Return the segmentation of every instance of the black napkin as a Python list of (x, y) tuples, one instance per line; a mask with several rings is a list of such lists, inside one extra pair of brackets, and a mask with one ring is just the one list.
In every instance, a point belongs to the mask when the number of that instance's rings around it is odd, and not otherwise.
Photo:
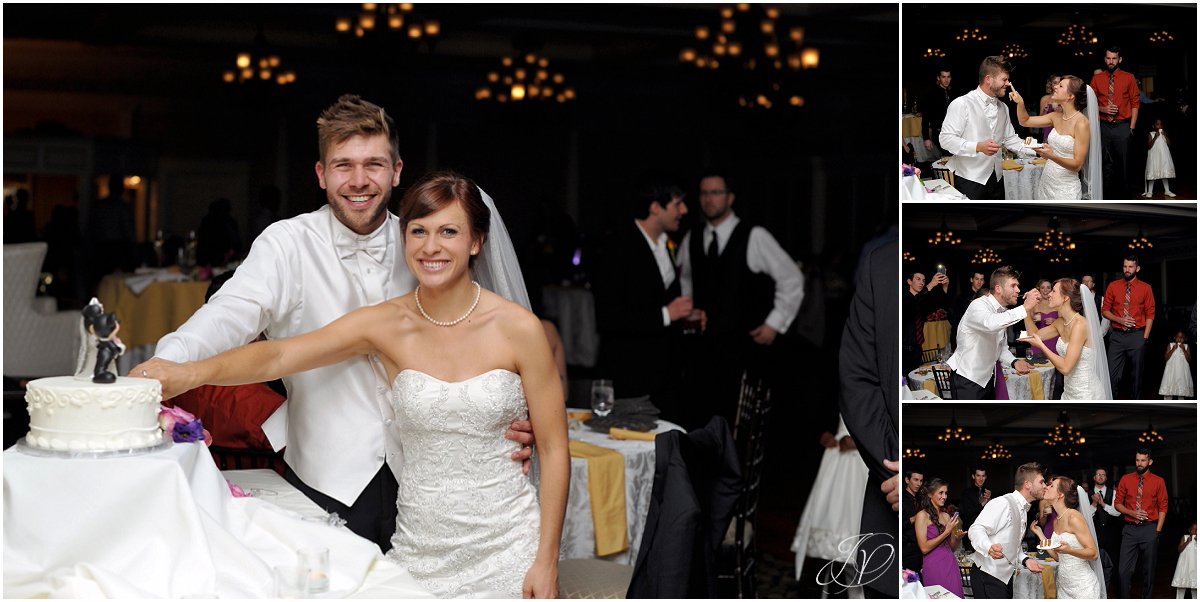
[(606, 433), (613, 427), (621, 428), (641, 432), (648, 432), (657, 427), (656, 417), (660, 414), (660, 410), (652, 404), (648, 395), (635, 398), (618, 399), (614, 400), (614, 408), (608, 416), (602, 417), (595, 415), (584, 423), (590, 428), (598, 432)]

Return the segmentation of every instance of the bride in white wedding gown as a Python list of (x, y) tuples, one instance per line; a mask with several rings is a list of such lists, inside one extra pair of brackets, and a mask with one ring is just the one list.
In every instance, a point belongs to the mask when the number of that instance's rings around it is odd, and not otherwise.
[(1104, 599), (1106, 594), (1092, 514), (1096, 510), (1088, 503), (1082, 504), (1088, 511), (1088, 515), (1081, 512), (1080, 499), (1087, 500), (1086, 492), (1067, 477), (1055, 477), (1044, 490), (1043, 499), (1051, 501), (1057, 515), (1054, 524), (1054, 533), (1048, 542), (1043, 539), (1043, 544), (1059, 544), (1057, 548), (1049, 551), (1050, 556), (1059, 563), (1055, 579), (1059, 599)]
[[(391, 404), (404, 457), (398, 480), (398, 517), (390, 555), (422, 585), (440, 597), (556, 597), (559, 547), (569, 479), (569, 462), (563, 392), (544, 329), (533, 313), (472, 281), (472, 273), (497, 290), (522, 284), (511, 245), (499, 250), (488, 240), (491, 227), (506, 235), (474, 183), (459, 175), (441, 171), (422, 178), (404, 195), (399, 212), (406, 262), (420, 284), (413, 293), (352, 312), (316, 331), (290, 338), (253, 343), (198, 362), (175, 364), (157, 358), (145, 365), (150, 377), (162, 381), (165, 399), (202, 384), (231, 385), (265, 381), (365, 354), (371, 357)], [(510, 455), (521, 447), (503, 436), (510, 422), (528, 417), (532, 423), (539, 463), (540, 486), (536, 490)], [(505, 263), (488, 254), (504, 254)]]
[[(1025, 316), (1025, 329), (1029, 336), (1021, 340), (1037, 347), (1064, 377), (1064, 389), (1061, 400), (1112, 400), (1112, 395), (1104, 345), (1100, 335), (1093, 294), (1089, 288), (1081, 285), (1076, 279), (1063, 278), (1055, 282), (1049, 297), (1049, 307), (1058, 313), (1058, 318), (1048, 326), (1038, 330), (1030, 315)], [(1052, 350), (1044, 343), (1044, 339), (1058, 337), (1056, 349)]]
[(1034, 194), (1036, 200), (1102, 199), (1098, 175), (1099, 155), (1099, 140), (1094, 91), (1078, 77), (1067, 74), (1052, 88), (1051, 101), (1061, 104), (1062, 110), (1039, 116), (1030, 116), (1019, 93), (1014, 88), (1009, 97), (1016, 103), (1019, 124), (1026, 127), (1050, 127), (1051, 131), (1044, 145), (1033, 150), (1047, 161)]

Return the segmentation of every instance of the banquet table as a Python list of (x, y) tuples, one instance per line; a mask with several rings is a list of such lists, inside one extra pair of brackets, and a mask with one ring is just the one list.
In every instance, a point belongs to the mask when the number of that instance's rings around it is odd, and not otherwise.
[(922, 136), (923, 117), (918, 114), (905, 114), (902, 118), (902, 137), (904, 141), (912, 146), (916, 161), (925, 162), (938, 158), (938, 151), (936, 147), (928, 150), (924, 147)]
[[(570, 429), (568, 434), (571, 439), (615, 450), (624, 456), (626, 512), (629, 548), (622, 552), (601, 557), (606, 560), (629, 565), (635, 564), (649, 508), (655, 470), (655, 441), (613, 439), (608, 434), (596, 432), (585, 426)], [(596, 558), (595, 537), (588, 483), (587, 460), (572, 457), (571, 462), (571, 480), (562, 537), (561, 557), (565, 559), (581, 559)], [(652, 432), (656, 434), (683, 428), (660, 419), (657, 426)]]
[[(1030, 374), (1024, 375), (1017, 374), (1011, 367), (1004, 367), (1004, 374), (1010, 400), (1043, 400), (1052, 398), (1054, 369), (1052, 364), (1044, 363), (1033, 364), (1034, 369)], [(938, 393), (933, 373), (929, 364), (925, 364), (907, 374), (908, 387), (914, 391), (924, 390), (935, 395)]]
[(1043, 573), (1036, 573), (1023, 569), (1013, 574), (1013, 599), (1047, 599), (1047, 593), (1053, 594), (1057, 591), (1055, 587), (1058, 562), (1039, 560)]
[(118, 359), (117, 367), (120, 374), (125, 374), (135, 365), (151, 357), (155, 346), (161, 337), (176, 330), (202, 306), (210, 282), (186, 280), (181, 275), (165, 271), (143, 274), (112, 274), (104, 277), (98, 285), (97, 296), (107, 312), (115, 312), (122, 326), (119, 336), (128, 348)]
[(335, 524), (321, 510), (264, 487), (250, 493), (255, 497), (234, 498), (203, 443), (170, 444), (142, 453), (103, 456), (88, 454), (67, 458), (26, 450), (19, 445), (4, 451), (4, 597), (97, 597), (114, 598), (178, 597), (272, 598), (272, 568), (296, 564), (299, 549), (321, 546), (329, 550), (330, 591), (320, 597), (431, 597), (404, 568), (384, 557), (376, 545)]
[(951, 326), (949, 320), (936, 320), (924, 322), (923, 329), (924, 342), (922, 345), (922, 350), (937, 349), (942, 349), (949, 345), (949, 341), (951, 332)]
[(1032, 200), (1044, 169), (1044, 163), (1033, 163), (1031, 159), (1016, 159), (1015, 163), (1023, 167), (1019, 169), (1003, 169), (1002, 174), (1006, 200)]
[(902, 179), (901, 200), (967, 200), (966, 196), (945, 180), (937, 178), (931, 178), (919, 180), (914, 176), (904, 176)]

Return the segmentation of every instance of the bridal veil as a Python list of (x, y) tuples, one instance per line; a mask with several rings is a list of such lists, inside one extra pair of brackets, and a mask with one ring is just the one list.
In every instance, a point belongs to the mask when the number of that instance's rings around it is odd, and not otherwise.
[(1086, 110), (1090, 131), (1090, 139), (1087, 157), (1081, 171), (1083, 199), (1100, 200), (1104, 199), (1103, 190), (1101, 142), (1099, 130), (1098, 101), (1095, 93), (1089, 84), (1085, 83), (1082, 87), (1086, 88), (1087, 98)]
[(1102, 400), (1113, 400), (1110, 376), (1108, 370), (1107, 356), (1102, 336), (1101, 328), (1094, 299), (1095, 295), (1089, 287), (1078, 284), (1088, 328), (1088, 343), (1093, 351), (1093, 361), (1089, 362), (1094, 373), (1090, 376), (1101, 386)]

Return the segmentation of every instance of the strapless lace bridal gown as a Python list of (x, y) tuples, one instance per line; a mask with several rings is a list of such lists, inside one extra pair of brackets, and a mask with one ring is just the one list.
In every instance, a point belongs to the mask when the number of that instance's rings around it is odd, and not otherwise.
[[(1068, 170), (1052, 160), (1047, 160), (1044, 166), (1043, 173), (1034, 195), (1036, 200), (1077, 200), (1082, 198), (1082, 186), (1078, 172)], [(1068, 158), (1073, 158), (1075, 140), (1073, 136), (1060, 134), (1052, 128), (1046, 142), (1057, 156)]]
[(521, 446), (503, 436), (512, 421), (529, 419), (520, 375), (500, 368), (460, 382), (446, 382), (418, 371), (404, 369), (395, 379), (392, 396), (404, 458), (398, 485), (398, 518), (389, 556), (406, 568), (419, 583), (439, 597), (521, 597), (523, 580), (537, 553), (540, 513), (536, 490), (510, 455)]
[[(1107, 398), (1099, 385), (1095, 380), (1095, 373), (1092, 364), (1095, 360), (1096, 354), (1092, 348), (1085, 346), (1082, 350), (1080, 357), (1071, 373), (1066, 374), (1064, 378), (1064, 389), (1061, 400), (1098, 400)], [(1066, 358), (1068, 344), (1060, 336), (1056, 345), (1056, 353), (1060, 356)]]
[[(1073, 555), (1063, 553), (1060, 551), (1058, 555), (1059, 564), (1055, 579), (1059, 599), (1095, 599), (1100, 598), (1100, 589), (1096, 574), (1089, 562)], [(1061, 543), (1074, 549), (1081, 549), (1082, 545), (1073, 533), (1059, 533), (1055, 532), (1051, 539), (1052, 543)]]

